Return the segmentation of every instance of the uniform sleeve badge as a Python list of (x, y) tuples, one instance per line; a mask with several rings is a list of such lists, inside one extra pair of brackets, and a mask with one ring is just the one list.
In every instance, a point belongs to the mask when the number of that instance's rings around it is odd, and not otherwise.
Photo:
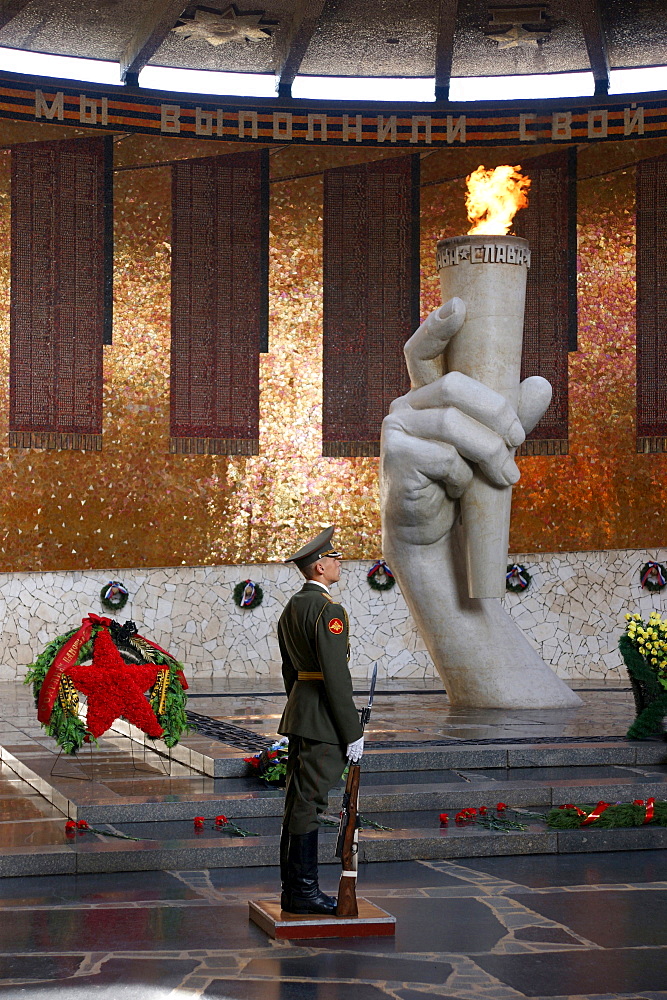
[(344, 630), (344, 626), (342, 621), (338, 618), (332, 618), (328, 623), (328, 628), (330, 632), (336, 635), (340, 635)]

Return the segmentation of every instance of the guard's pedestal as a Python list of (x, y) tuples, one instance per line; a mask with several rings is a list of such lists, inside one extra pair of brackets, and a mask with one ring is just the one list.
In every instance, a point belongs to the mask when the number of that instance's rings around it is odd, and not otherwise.
[(382, 936), (394, 936), (395, 930), (396, 918), (363, 898), (358, 898), (358, 906), (359, 916), (355, 918), (314, 915), (296, 915), (282, 912), (278, 898), (249, 901), (249, 918), (274, 939), (302, 939)]

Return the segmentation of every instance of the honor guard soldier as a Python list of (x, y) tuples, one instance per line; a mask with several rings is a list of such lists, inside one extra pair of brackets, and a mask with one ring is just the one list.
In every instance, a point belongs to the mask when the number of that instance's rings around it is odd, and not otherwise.
[(282, 892), (281, 907), (287, 912), (299, 914), (335, 914), (336, 900), (321, 891), (318, 882), (318, 842), (319, 816), (327, 809), (328, 793), (340, 779), (348, 759), (359, 760), (363, 749), (363, 731), (353, 699), (349, 665), (349, 630), (347, 612), (330, 597), (329, 587), (340, 579), (342, 554), (331, 547), (334, 527), (329, 527), (285, 561), (294, 563), (306, 579), (302, 589), (289, 600), (278, 622), (278, 636), (282, 660), (282, 672), (288, 700), (277, 732), (289, 736), (285, 805), (280, 847)]

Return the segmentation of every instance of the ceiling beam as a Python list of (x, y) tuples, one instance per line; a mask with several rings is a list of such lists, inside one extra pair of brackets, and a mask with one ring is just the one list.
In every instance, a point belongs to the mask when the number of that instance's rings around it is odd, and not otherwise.
[(595, 85), (594, 96), (603, 96), (608, 94), (610, 81), (610, 70), (605, 37), (601, 14), (601, 5), (599, 0), (578, 0), (576, 7), (578, 10)]
[(297, 0), (294, 12), (290, 22), (284, 29), (275, 33), (276, 43), (276, 91), (280, 97), (290, 98), (292, 85), (301, 65), (325, 4), (325, 0)]
[(435, 101), (447, 101), (449, 96), (453, 51), (453, 44), (458, 7), (458, 0), (439, 0), (438, 9), (438, 23), (436, 43), (435, 66)]
[(30, 0), (3, 0), (0, 3), (0, 29), (10, 22), (14, 18), (27, 6)]
[(188, 5), (188, 0), (152, 0), (146, 7), (141, 20), (131, 40), (120, 57), (120, 78), (127, 86), (137, 86), (139, 73), (161, 45), (174, 25)]

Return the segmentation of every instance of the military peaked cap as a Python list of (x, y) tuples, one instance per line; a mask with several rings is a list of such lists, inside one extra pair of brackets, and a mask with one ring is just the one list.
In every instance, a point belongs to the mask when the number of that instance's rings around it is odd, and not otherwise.
[(292, 556), (284, 560), (286, 563), (293, 562), (300, 569), (304, 568), (322, 557), (327, 556), (334, 558), (341, 558), (341, 553), (335, 550), (331, 546), (331, 540), (335, 529), (333, 525), (323, 531), (315, 538), (308, 542)]

